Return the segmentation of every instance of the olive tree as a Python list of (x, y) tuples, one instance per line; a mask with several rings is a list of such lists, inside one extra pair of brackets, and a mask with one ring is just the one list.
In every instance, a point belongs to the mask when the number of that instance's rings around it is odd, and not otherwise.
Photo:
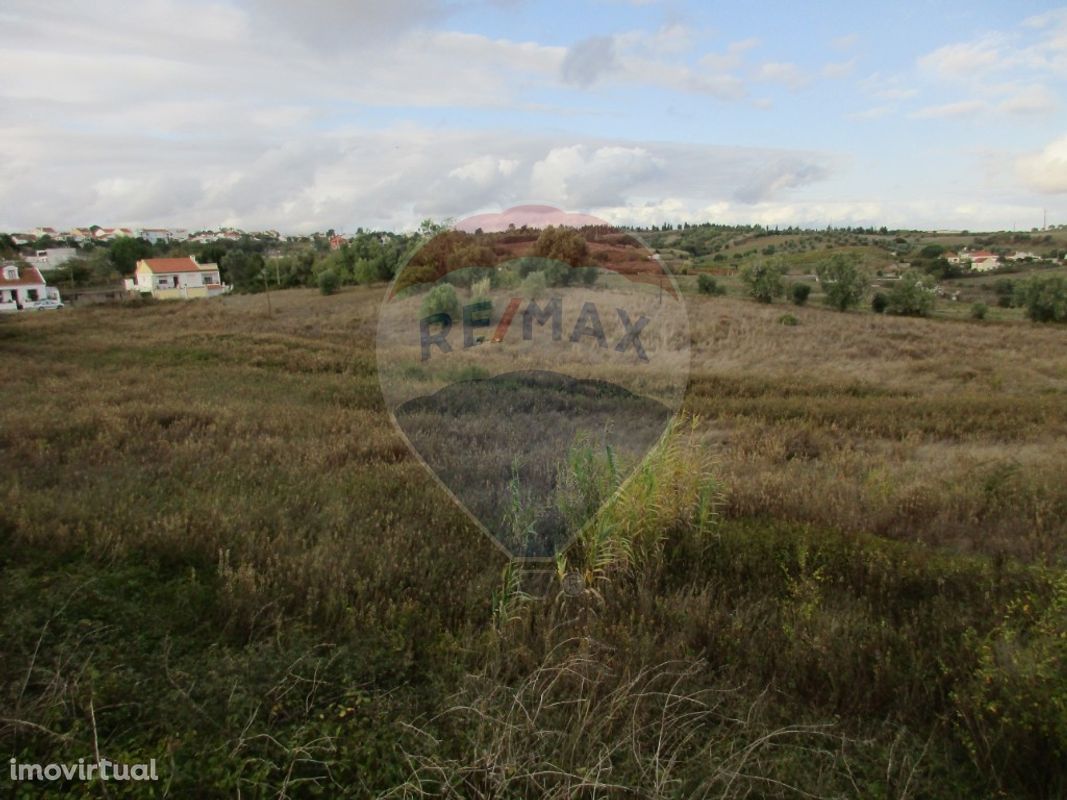
[(1037, 322), (1067, 322), (1067, 279), (1061, 276), (1050, 276), (1048, 277), (1034, 277), (1015, 286), (1014, 304), (1024, 308), (1028, 319)]
[(841, 312), (859, 305), (864, 296), (868, 278), (854, 260), (838, 254), (817, 266), (816, 273), (823, 290), (826, 304)]
[(906, 316), (928, 316), (935, 306), (935, 293), (936, 283), (932, 277), (918, 270), (909, 270), (904, 273), (892, 288), (888, 295), (887, 313)]
[(744, 267), (741, 272), (741, 278), (750, 296), (760, 302), (769, 303), (775, 298), (783, 295), (784, 289), (782, 280), (785, 270), (780, 264), (757, 264)]

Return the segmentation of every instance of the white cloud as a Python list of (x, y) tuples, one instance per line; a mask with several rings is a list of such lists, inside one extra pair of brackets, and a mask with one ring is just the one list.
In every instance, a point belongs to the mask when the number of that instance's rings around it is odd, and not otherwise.
[(822, 76), (827, 78), (836, 79), (846, 77), (854, 70), (856, 63), (856, 59), (852, 59), (844, 62), (831, 62), (824, 64), (821, 70)]
[(724, 71), (736, 69), (742, 65), (745, 53), (759, 46), (759, 40), (755, 38), (748, 38), (730, 43), (723, 53), (707, 53), (700, 57), (700, 66), (715, 71)]
[(998, 104), (997, 109), (1004, 113), (1020, 115), (1045, 115), (1054, 111), (1060, 106), (1059, 98), (1046, 86), (1039, 84), (1020, 86), (1011, 84), (1002, 88), (1006, 98)]
[(808, 84), (810, 79), (796, 64), (789, 62), (768, 62), (761, 65), (756, 73), (757, 79), (782, 84), (792, 90), (797, 90)]
[(756, 45), (755, 39), (731, 43), (725, 53), (709, 53), (698, 58), (694, 67), (683, 56), (694, 40), (689, 30), (680, 26), (671, 26), (652, 33), (636, 31), (610, 36), (592, 36), (577, 42), (567, 50), (560, 67), (560, 77), (564, 83), (587, 89), (610, 83), (629, 86), (648, 86), (672, 91), (709, 96), (725, 101), (742, 99), (746, 93), (743, 81), (732, 72), (742, 63), (744, 53)]
[(986, 107), (983, 102), (975, 100), (965, 100), (940, 105), (924, 107), (914, 112), (909, 116), (918, 119), (938, 119), (968, 117), (976, 115)]
[(490, 186), (500, 179), (511, 175), (520, 164), (516, 159), (496, 158), (489, 156), (482, 156), (453, 169), (448, 173), (449, 177), (470, 181), (476, 185), (482, 187)]
[(859, 35), (854, 33), (844, 35), (834, 38), (831, 42), (831, 47), (840, 51), (848, 51), (855, 47), (859, 42)]
[(918, 90), (911, 88), (887, 88), (877, 93), (881, 97), (890, 100), (903, 100), (912, 98), (918, 94)]
[(1044, 83), (1049, 80), (1061, 81), (1067, 78), (1067, 8), (1025, 19), (1018, 27), (1009, 30), (988, 32), (969, 40), (945, 45), (919, 58), (917, 63), (920, 71), (931, 77), (960, 86), (969, 87), (975, 96), (985, 98), (1010, 90), (1015, 95), (997, 103), (990, 103), (991, 108), (1009, 114), (1042, 114), (1054, 109), (1058, 104), (1057, 99)]
[(862, 121), (880, 119), (893, 113), (894, 109), (892, 106), (883, 105), (869, 108), (862, 111), (851, 114), (850, 118)]
[[(574, 114), (583, 130), (606, 130), (610, 114), (629, 126), (631, 89), (651, 88), (681, 110), (693, 127), (707, 121), (706, 136), (726, 139), (752, 127), (756, 108), (770, 108), (776, 84), (797, 90), (817, 77), (842, 77), (863, 54), (857, 51), (794, 63), (790, 52), (763, 54), (754, 38), (706, 45), (708, 33), (679, 23), (585, 39), (570, 48), (518, 38), (442, 29), (467, 12), (450, 0), (322, 0), (300, 7), (278, 0), (150, 0), (146, 3), (7, 0), (0, 15), (6, 29), (0, 52), (0, 229), (45, 224), (231, 224), (292, 230), (407, 225), (423, 216), (447, 217), (541, 199), (565, 206), (700, 215), (708, 209), (757, 218), (817, 219), (834, 208), (802, 199), (837, 178), (841, 165), (828, 154), (680, 144), (559, 132)], [(1058, 108), (1059, 78), (1067, 74), (1055, 43), (1067, 43), (1064, 15), (1043, 15), (1006, 38), (997, 51), (1012, 67), (992, 67), (980, 86), (956, 78), (949, 98), (982, 105), (983, 113), (1041, 116)], [(876, 118), (915, 94), (909, 82), (888, 77), (863, 89), (882, 95), (859, 118)], [(793, 125), (812, 125), (811, 110), (801, 109), (796, 120), (768, 112), (786, 142)], [(941, 52), (916, 79), (940, 74), (960, 59)], [(936, 99), (919, 113), (931, 116), (972, 113)], [(718, 128), (717, 103), (734, 103)], [(663, 128), (669, 135), (688, 138), (692, 131)], [(465, 114), (477, 131), (458, 129)], [(855, 47), (854, 35), (836, 47)], [(854, 208), (870, 210), (861, 196)]]
[(743, 203), (754, 204), (774, 198), (785, 190), (799, 187), (820, 181), (829, 176), (829, 169), (824, 165), (812, 160), (798, 157), (783, 157), (767, 164), (752, 174), (733, 194), (734, 198)]
[(942, 78), (972, 78), (976, 75), (996, 67), (1004, 61), (999, 50), (1001, 46), (999, 37), (989, 36), (974, 41), (943, 46), (920, 58), (918, 62), (920, 68), (929, 71)]
[(917, 65), (921, 74), (952, 87), (954, 92), (966, 91), (969, 97), (950, 103), (926, 106), (910, 114), (914, 119), (966, 117), (981, 113), (988, 118), (1010, 116), (1045, 117), (1060, 106), (1058, 95), (1048, 87), (1046, 81), (1067, 79), (1067, 11), (1061, 10), (1026, 20), (1016, 29), (987, 32), (967, 41), (957, 42), (940, 47), (918, 59)]
[(617, 225), (650, 225), (665, 222), (680, 223), (684, 221), (709, 220), (726, 224), (758, 224), (770, 227), (878, 226), (886, 225), (892, 228), (914, 226), (919, 219), (928, 229), (998, 230), (1005, 219), (1023, 221), (1040, 217), (1040, 209), (1024, 205), (989, 203), (963, 203), (946, 206), (940, 203), (887, 201), (883, 199), (864, 199), (843, 201), (817, 200), (786, 202), (768, 202), (752, 205), (723, 201), (701, 204), (695, 204), (683, 198), (669, 197), (659, 201), (619, 208), (598, 210), (597, 215)]
[(40, 224), (151, 224), (205, 227), (224, 223), (255, 228), (270, 227), (285, 231), (409, 226), (427, 216), (451, 218), (537, 200), (570, 209), (624, 208), (677, 195), (694, 209), (714, 198), (771, 201), (799, 186), (815, 183), (830, 175), (834, 164), (827, 156), (786, 151), (526, 134), (504, 131), (453, 131), (405, 125), (384, 130), (352, 128), (320, 136), (275, 141), (221, 134), (161, 151), (154, 137), (133, 132), (116, 141), (114, 137), (66, 130), (60, 125), (40, 124), (0, 127), (0, 146), (8, 156), (0, 165), (0, 230), (25, 228)]
[(404, 31), (432, 26), (447, 14), (448, 6), (439, 0), (329, 0), (295, 3), (290, 0), (248, 0), (250, 12), (249, 16), (255, 28), (270, 35), (280, 30), (312, 49), (381, 46)]
[(912, 98), (918, 94), (918, 89), (903, 84), (905, 80), (901, 75), (886, 75), (877, 71), (859, 82), (860, 88), (874, 98), (880, 100), (898, 101)]
[(924, 107), (913, 112), (910, 116), (916, 119), (968, 118), (980, 114), (988, 116), (997, 115), (1007, 115), (1033, 117), (1045, 116), (1059, 108), (1059, 100), (1047, 87), (1040, 85), (1019, 86), (1014, 84), (989, 84), (980, 91), (982, 99), (977, 98)]
[(1019, 177), (1028, 188), (1038, 192), (1053, 194), (1067, 194), (1067, 136), (1063, 136), (1051, 142), (1038, 152), (1025, 155), (1017, 159), (1016, 166)]
[(675, 22), (663, 26), (651, 34), (641, 29), (620, 34), (616, 38), (620, 47), (645, 57), (661, 57), (665, 55), (679, 55), (689, 52), (694, 46), (698, 33), (686, 25)]
[(561, 76), (563, 81), (585, 88), (595, 84), (601, 76), (615, 69), (618, 65), (614, 39), (609, 36), (593, 36), (580, 41), (569, 48), (561, 65)]
[(654, 175), (662, 169), (664, 162), (641, 147), (604, 146), (593, 149), (583, 145), (553, 148), (544, 158), (533, 165), (530, 185), (531, 197), (572, 208), (586, 208), (623, 205), (628, 189)]

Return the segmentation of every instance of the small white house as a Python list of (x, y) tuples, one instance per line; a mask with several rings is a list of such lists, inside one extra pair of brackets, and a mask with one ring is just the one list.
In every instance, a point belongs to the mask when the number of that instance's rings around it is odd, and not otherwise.
[(228, 292), (231, 287), (222, 283), (218, 265), (214, 263), (199, 264), (193, 256), (177, 258), (163, 258), (143, 259), (137, 262), (134, 277), (125, 281), (128, 291), (151, 295), (159, 299), (186, 299), (215, 296)]
[(134, 238), (134, 231), (129, 228), (98, 228), (94, 234), (95, 238), (99, 241), (113, 241), (119, 238), (125, 237), (130, 238)]
[(152, 244), (163, 241), (166, 242), (178, 240), (185, 240), (189, 233), (184, 229), (158, 228), (142, 228), (135, 231), (136, 235)]
[(47, 286), (45, 279), (36, 267), (22, 267), (12, 264), (4, 264), (0, 273), (0, 311), (19, 311), (33, 308), (36, 303), (47, 300), (60, 302), (60, 294), (56, 288)]
[(983, 272), (995, 270), (1001, 266), (1001, 264), (999, 256), (989, 251), (979, 250), (970, 252), (965, 256), (970, 262), (970, 268), (975, 271)]
[(57, 268), (78, 255), (76, 248), (71, 248), (49, 248), (36, 251), (35, 255), (25, 260), (42, 271), (49, 271)]
[(1037, 261), (1042, 260), (1040, 256), (1032, 252), (1026, 251), (1017, 251), (1012, 255), (1007, 257), (1007, 260), (1015, 262), (1020, 261)]

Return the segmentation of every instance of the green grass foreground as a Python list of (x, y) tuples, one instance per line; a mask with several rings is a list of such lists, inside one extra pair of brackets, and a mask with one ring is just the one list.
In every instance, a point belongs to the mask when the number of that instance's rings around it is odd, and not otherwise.
[[(306, 289), (275, 293), (270, 319), (262, 297), (70, 311), (0, 320), (0, 572), (0, 757), (34, 763), (158, 759), (160, 783), (106, 786), (107, 797), (658, 797), (1053, 798), (1067, 795), (1067, 487), (1067, 331), (1043, 326), (901, 319), (796, 308), (797, 327), (778, 325), (776, 311), (727, 298), (692, 298), (693, 376), (685, 421), (557, 566), (583, 575), (584, 591), (529, 597), (502, 558), (424, 472), (389, 425), (376, 380), (373, 339), (380, 290), (360, 288), (325, 297)], [(104, 797), (100, 784), (13, 785), (4, 765), (0, 781), (13, 797)], [(613, 490), (596, 458), (575, 456), (573, 486), (579, 500)]]

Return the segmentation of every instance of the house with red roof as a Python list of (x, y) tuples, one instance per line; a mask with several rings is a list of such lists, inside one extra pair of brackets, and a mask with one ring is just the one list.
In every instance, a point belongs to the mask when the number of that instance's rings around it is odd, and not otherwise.
[(177, 258), (158, 258), (142, 259), (137, 262), (134, 277), (126, 280), (126, 287), (128, 291), (163, 299), (189, 299), (216, 296), (230, 291), (231, 287), (222, 283), (219, 267), (216, 263), (199, 264), (193, 256)]
[(992, 252), (984, 250), (976, 250), (965, 254), (964, 258), (970, 261), (970, 269), (982, 272), (994, 270), (1001, 266), (1000, 257), (996, 254)]
[(40, 302), (49, 301), (60, 302), (60, 296), (56, 287), (49, 287), (38, 269), (34, 267), (20, 267), (14, 264), (4, 264), (0, 273), (0, 311), (18, 311), (35, 309)]
[(134, 231), (129, 228), (123, 228), (98, 228), (94, 234), (97, 240), (102, 241), (113, 241), (118, 238), (126, 237), (131, 238), (134, 236)]

